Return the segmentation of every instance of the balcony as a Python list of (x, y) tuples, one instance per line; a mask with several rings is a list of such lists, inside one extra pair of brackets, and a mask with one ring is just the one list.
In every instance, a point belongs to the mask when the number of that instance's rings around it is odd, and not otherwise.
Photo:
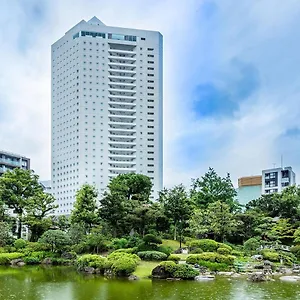
[(128, 111), (129, 110), (135, 109), (136, 105), (135, 103), (128, 103), (118, 102), (114, 102), (112, 103), (108, 103), (109, 105), (109, 109), (119, 109)]
[(112, 48), (107, 51), (111, 54), (119, 55), (117, 54), (132, 56), (130, 57), (136, 56), (136, 52), (132, 51), (134, 50), (127, 51), (129, 50), (113, 49)]

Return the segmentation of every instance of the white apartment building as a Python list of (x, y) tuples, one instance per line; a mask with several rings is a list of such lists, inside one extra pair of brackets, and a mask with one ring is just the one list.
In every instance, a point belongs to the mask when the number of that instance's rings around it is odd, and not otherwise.
[(264, 170), (262, 172), (262, 194), (269, 194), (277, 192), (279, 193), (286, 187), (291, 186), (296, 184), (296, 176), (292, 169), (292, 167), (287, 167), (283, 168), (276, 168)]
[(101, 194), (104, 190), (110, 179), (119, 174), (132, 172), (145, 174), (151, 178), (153, 183), (153, 196), (156, 197), (157, 191), (161, 189), (163, 184), (163, 83), (163, 37), (159, 32), (106, 26), (94, 16), (89, 22), (83, 20), (68, 31), (65, 35), (52, 45), (52, 179), (52, 192), (56, 199), (59, 206), (57, 214), (69, 214), (73, 206), (76, 191), (85, 183), (94, 184)]

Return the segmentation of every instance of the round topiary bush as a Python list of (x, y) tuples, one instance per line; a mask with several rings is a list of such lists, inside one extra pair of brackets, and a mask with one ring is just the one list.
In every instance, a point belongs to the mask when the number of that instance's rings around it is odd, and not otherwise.
[(217, 253), (224, 255), (229, 255), (231, 252), (229, 249), (221, 247), (222, 248), (218, 248), (217, 251)]
[(259, 243), (258, 239), (254, 238), (251, 238), (246, 241), (245, 241), (244, 245), (244, 249), (247, 251), (254, 251), (258, 249), (260, 245), (260, 241)]
[(191, 250), (190, 253), (191, 254), (199, 254), (205, 252), (200, 248), (195, 248)]
[(209, 239), (202, 239), (200, 240), (193, 240), (188, 243), (188, 245), (191, 249), (196, 248), (200, 248), (205, 252), (213, 252), (217, 250), (218, 247), (219, 249), (219, 243), (213, 240)]
[(153, 261), (157, 261), (166, 260), (168, 256), (164, 253), (156, 251), (145, 251), (141, 252), (138, 252), (137, 254), (142, 260)]
[(147, 244), (162, 244), (162, 242), (161, 238), (157, 237), (152, 234), (148, 234), (144, 236), (143, 241)]
[(266, 250), (262, 250), (261, 253), (264, 259), (267, 260), (274, 262), (279, 262), (280, 260), (280, 256), (278, 252), (267, 249), (264, 249)]
[(180, 256), (175, 254), (171, 254), (170, 256), (169, 254), (168, 261), (171, 261), (178, 262), (182, 259), (181, 258)]
[(15, 239), (14, 246), (17, 250), (23, 249), (27, 246), (28, 242), (23, 239), (17, 239), (16, 241)]

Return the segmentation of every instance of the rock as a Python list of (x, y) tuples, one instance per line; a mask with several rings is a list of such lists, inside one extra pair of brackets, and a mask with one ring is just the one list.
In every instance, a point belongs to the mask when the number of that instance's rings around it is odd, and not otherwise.
[(170, 281), (179, 281), (183, 279), (179, 278), (168, 278), (165, 280)]
[(300, 276), (281, 276), (279, 279), (283, 281), (295, 282), (300, 281)]
[(225, 276), (231, 276), (235, 273), (231, 272), (224, 272), (220, 271), (222, 272), (218, 272), (218, 275)]
[(17, 265), (18, 267), (22, 267), (26, 265), (24, 261), (20, 261), (22, 262), (18, 262)]
[(263, 256), (261, 255), (253, 255), (251, 258), (251, 259), (256, 260), (257, 260), (261, 261), (263, 258)]
[(77, 257), (76, 256), (76, 255), (73, 254), (69, 252), (63, 252), (61, 256), (61, 258), (69, 260), (71, 260)]
[(95, 269), (92, 267), (84, 267), (83, 271), (86, 273), (90, 274), (94, 274), (95, 273)]
[(135, 275), (130, 275), (128, 278), (128, 280), (135, 281), (135, 280), (139, 280), (139, 278)]
[(237, 273), (233, 273), (231, 276), (231, 278), (238, 278), (242, 276), (242, 274)]
[(11, 261), (10, 262), (11, 265), (16, 265), (14, 266), (19, 265), (19, 263), (23, 262), (24, 263), (22, 259), (15, 259)]
[(194, 280), (199, 281), (203, 281), (214, 280), (215, 278), (215, 276), (213, 275), (199, 275), (198, 277), (197, 275), (194, 279)]
[(249, 280), (253, 282), (260, 282), (267, 281), (267, 279), (266, 275), (261, 272), (255, 272), (251, 274), (248, 277)]
[(49, 256), (48, 258), (45, 258), (44, 261), (43, 259), (41, 263), (47, 265), (51, 265), (52, 264), (52, 260)]
[(102, 274), (103, 272), (101, 269), (97, 268), (95, 270), (96, 275), (97, 274)]
[(155, 267), (152, 271), (152, 278), (160, 279), (164, 279), (171, 278), (171, 276), (170, 272), (166, 271), (164, 267), (159, 265), (160, 266)]

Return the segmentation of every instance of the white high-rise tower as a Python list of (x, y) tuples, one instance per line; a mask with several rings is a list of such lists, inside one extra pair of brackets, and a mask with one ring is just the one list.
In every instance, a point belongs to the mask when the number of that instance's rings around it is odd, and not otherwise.
[(111, 27), (105, 25), (94, 16), (89, 22), (82, 21), (71, 29), (60, 39), (52, 45), (52, 190), (59, 206), (56, 214), (69, 214), (73, 206), (76, 191), (85, 183), (94, 184), (101, 194), (111, 178), (120, 174), (132, 172), (145, 174), (152, 179), (154, 198), (162, 187), (163, 173), (163, 88), (162, 84), (163, 70), (163, 38), (159, 32)]

